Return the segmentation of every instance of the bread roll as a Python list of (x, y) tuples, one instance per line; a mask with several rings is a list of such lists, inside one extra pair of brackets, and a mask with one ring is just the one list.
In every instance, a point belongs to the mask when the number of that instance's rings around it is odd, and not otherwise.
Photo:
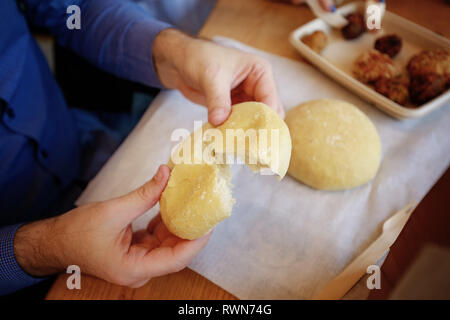
[[(274, 110), (262, 103), (254, 102), (245, 102), (233, 106), (231, 115), (223, 124), (217, 127), (223, 134), (225, 139), (227, 130), (231, 129), (236, 131), (241, 130), (247, 132), (254, 131), (257, 137), (258, 144), (245, 144), (245, 155), (241, 154), (236, 148), (237, 144), (231, 145), (224, 140), (223, 142), (224, 150), (214, 149), (217, 155), (224, 153), (230, 155), (235, 155), (245, 162), (254, 172), (258, 172), (262, 168), (269, 168), (273, 173), (277, 174), (280, 180), (284, 177), (288, 169), (292, 147), (290, 134), (287, 125), (278, 115)], [(254, 159), (256, 163), (249, 163), (249, 159)], [(267, 136), (263, 138), (263, 132), (267, 132)], [(261, 140), (263, 142), (262, 146), (258, 145)]]
[[(232, 111), (228, 119), (221, 125), (215, 128), (211, 124), (207, 123), (200, 129), (193, 133), (181, 143), (176, 151), (172, 155), (168, 164), (171, 169), (181, 161), (199, 164), (205, 162), (211, 164), (211, 161), (205, 161), (204, 153), (206, 149), (212, 150), (214, 154), (213, 163), (225, 163), (225, 157), (235, 156), (239, 158), (244, 162), (255, 172), (265, 168), (269, 169), (278, 176), (280, 180), (284, 177), (287, 171), (289, 164), (292, 146), (289, 130), (285, 122), (280, 118), (276, 112), (264, 104), (256, 102), (245, 102), (233, 106)], [(245, 150), (238, 150), (238, 139), (234, 139), (235, 143), (230, 143), (226, 140), (227, 130), (231, 130), (236, 133), (244, 133), (240, 136), (245, 137)], [(214, 144), (214, 139), (208, 141), (208, 137), (214, 135), (214, 130), (218, 130), (223, 139), (222, 143)], [(248, 135), (244, 134), (254, 132), (258, 143), (254, 144), (248, 143)], [(195, 152), (195, 144), (201, 144), (201, 152)], [(184, 151), (188, 152), (191, 155), (184, 157)], [(259, 143), (263, 141), (261, 148)], [(251, 164), (249, 160), (253, 160)]]
[(381, 154), (381, 143), (376, 128), (364, 113), (354, 106), (343, 101), (323, 99), (308, 102), (291, 109), (286, 116), (286, 122), (289, 128), (293, 141), (292, 157), (288, 173), (293, 177), (313, 188), (327, 190), (338, 190), (352, 188), (364, 184), (373, 178), (378, 170)]
[(234, 201), (231, 190), (231, 175), (229, 166), (225, 165), (191, 164), (180, 164), (175, 166), (172, 172), (167, 186), (160, 201), (160, 206), (162, 218), (169, 231), (181, 238), (192, 240), (202, 236), (212, 229), (217, 223), (230, 216)]
[[(247, 102), (233, 106), (229, 118), (221, 125), (215, 128), (208, 123), (185, 139), (171, 157), (168, 165), (173, 169), (168, 184), (161, 197), (160, 202), (161, 216), (169, 231), (181, 238), (188, 239), (195, 239), (204, 235), (219, 222), (231, 214), (233, 203), (230, 180), (231, 176), (228, 164), (224, 162), (229, 156), (238, 157), (254, 171), (267, 168), (277, 175), (280, 180), (284, 177), (289, 166), (291, 151), (291, 140), (288, 128), (283, 120), (274, 111), (264, 104), (255, 102)], [(234, 139), (226, 139), (230, 133), (237, 133), (244, 141), (244, 151), (237, 147), (239, 138)], [(247, 133), (256, 137), (257, 143), (250, 143), (250, 139), (246, 138)], [(205, 158), (205, 153), (213, 154), (213, 158)], [(195, 144), (201, 146), (200, 150), (195, 151)], [(208, 139), (213, 135), (215, 139)]]

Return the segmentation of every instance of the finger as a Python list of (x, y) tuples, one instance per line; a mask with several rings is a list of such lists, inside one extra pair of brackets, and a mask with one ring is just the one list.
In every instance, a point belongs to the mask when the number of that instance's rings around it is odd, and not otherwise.
[(149, 281), (151, 280), (150, 278), (148, 279), (142, 280), (135, 283), (129, 286), (131, 288), (135, 288), (133, 289), (139, 288), (143, 286)]
[(295, 5), (297, 5), (302, 4), (306, 2), (306, 0), (291, 0), (290, 2)]
[(285, 111), (282, 103), (280, 99), (278, 102), (278, 109), (276, 110), (279, 116), (283, 119), (285, 118)]
[(124, 250), (127, 250), (129, 247), (131, 243), (133, 238), (133, 233), (132, 226), (130, 223), (127, 227), (122, 229), (119, 234), (119, 242), (121, 246)]
[(204, 93), (206, 97), (206, 105), (208, 109), (208, 120), (212, 125), (217, 126), (223, 123), (228, 117), (231, 111), (231, 106), (230, 85), (231, 81), (225, 76), (220, 74), (214, 79), (208, 79), (204, 85)]
[(161, 221), (154, 229), (153, 234), (160, 242), (161, 242), (168, 237), (173, 235)]
[(249, 74), (248, 80), (251, 85), (246, 89), (248, 95), (253, 96), (256, 101), (264, 103), (281, 115), (280, 113), (283, 113), (276, 85), (271, 69), (270, 65), (267, 63), (258, 63), (255, 67), (250, 75)]
[(151, 250), (161, 245), (161, 242), (153, 235), (149, 234), (147, 230), (140, 230), (136, 232), (133, 235), (132, 245), (137, 246)]
[(335, 5), (333, 0), (319, 0), (320, 3), (323, 9), (327, 11), (334, 12), (336, 9)]
[(181, 241), (182, 241), (181, 239), (173, 235), (166, 238), (161, 242), (160, 247), (173, 247)]
[(276, 86), (274, 81), (271, 75), (264, 73), (258, 81), (256, 85), (255, 92), (255, 99), (260, 102), (264, 103), (276, 111), (279, 111), (280, 107), (279, 106), (279, 99)]
[(178, 89), (183, 95), (185, 97), (189, 100), (197, 104), (201, 105), (206, 106), (206, 99), (204, 95), (199, 91), (190, 87), (183, 83), (179, 83), (181, 84), (178, 87)]
[(244, 102), (250, 101), (254, 101), (253, 97), (246, 94), (243, 88), (243, 84), (237, 87), (233, 89), (232, 88), (231, 95), (232, 105), (233, 105)]
[(198, 239), (189, 241), (190, 240), (182, 240), (173, 247), (160, 247), (153, 250), (144, 257), (143, 262), (144, 273), (150, 278), (163, 275), (170, 273), (179, 271), (186, 267), (189, 263), (206, 245), (211, 235), (211, 232), (206, 235)]
[(162, 219), (160, 213), (158, 213), (149, 223), (147, 227), (147, 231), (150, 233), (153, 233), (154, 229), (158, 224), (162, 222)]
[(170, 238), (174, 238), (178, 241), (182, 240), (181, 239), (171, 233), (167, 228), (162, 219), (160, 214), (158, 214), (149, 224), (147, 228), (147, 232), (151, 234), (161, 243), (163, 243), (166, 239)]
[(147, 238), (152, 236), (146, 231), (148, 230), (140, 230), (133, 233), (132, 244), (141, 243), (141, 242), (145, 242)]
[(109, 201), (109, 204), (115, 209), (114, 212), (121, 212), (120, 219), (114, 217), (121, 225), (127, 225), (133, 221), (138, 217), (153, 207), (159, 199), (168, 181), (170, 173), (170, 169), (165, 165), (161, 165), (153, 178), (142, 186), (126, 195)]

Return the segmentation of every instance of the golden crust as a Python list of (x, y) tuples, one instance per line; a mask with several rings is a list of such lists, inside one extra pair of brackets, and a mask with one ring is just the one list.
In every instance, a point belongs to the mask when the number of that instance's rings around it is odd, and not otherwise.
[(374, 87), (377, 92), (385, 96), (391, 100), (401, 105), (406, 105), (409, 99), (408, 79), (404, 77), (398, 76), (400, 77), (396, 77), (388, 79), (384, 78), (380, 78), (375, 82)]
[(345, 39), (350, 40), (357, 38), (366, 31), (365, 29), (364, 16), (359, 13), (352, 13), (348, 15), (347, 14), (346, 18), (348, 21), (348, 23), (341, 31)]
[(302, 37), (301, 41), (310, 48), (317, 53), (319, 53), (326, 47), (328, 40), (327, 35), (322, 31), (319, 30), (314, 32), (313, 33)]
[(409, 74), (412, 76), (430, 74), (435, 74), (446, 77), (448, 82), (450, 79), (450, 51), (443, 49), (436, 49), (432, 50), (425, 50), (416, 55), (412, 57), (407, 66)]
[(429, 101), (444, 92), (446, 87), (446, 81), (444, 76), (430, 73), (430, 74), (417, 75), (412, 77), (411, 78), (410, 93), (412, 102), (420, 105)]
[(362, 82), (368, 84), (372, 83), (376, 81), (382, 77), (388, 79), (396, 76), (400, 74), (400, 70), (394, 63), (389, 56), (376, 50), (372, 49), (362, 54), (355, 60), (353, 72), (356, 78)]
[(412, 102), (419, 104), (425, 103), (444, 92), (450, 85), (450, 51), (445, 49), (435, 49), (433, 50), (424, 50), (418, 54), (412, 57), (408, 64), (407, 68), (411, 79), (410, 94)]
[(396, 56), (400, 51), (402, 47), (402, 39), (398, 36), (394, 34), (390, 34), (392, 35), (388, 35), (378, 38), (374, 44), (374, 48), (380, 52), (387, 54), (388, 56), (392, 58)]
[(286, 116), (286, 122), (290, 130), (293, 143), (292, 157), (288, 173), (293, 177), (311, 187), (322, 190), (340, 190), (352, 188), (366, 183), (374, 177), (378, 169), (381, 157), (381, 142), (375, 127), (367, 116), (356, 107), (346, 102), (332, 99), (321, 99), (307, 102), (289, 110)]

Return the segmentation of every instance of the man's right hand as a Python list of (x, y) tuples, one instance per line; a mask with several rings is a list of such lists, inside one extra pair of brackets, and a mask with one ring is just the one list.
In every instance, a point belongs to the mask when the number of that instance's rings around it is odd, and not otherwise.
[(153, 277), (175, 272), (184, 268), (206, 244), (210, 235), (191, 241), (181, 239), (168, 232), (159, 215), (149, 223), (147, 229), (133, 233), (131, 223), (154, 206), (158, 201), (168, 181), (170, 169), (162, 164), (154, 178), (138, 189), (124, 196), (107, 201), (84, 205), (60, 216), (24, 225), (17, 231), (14, 242), (14, 250), (17, 261), (24, 271), (34, 276), (44, 276), (63, 271), (70, 265), (78, 265), (82, 272), (93, 275), (113, 283), (134, 287), (142, 286)]
[[(335, 5), (333, 0), (318, 0), (323, 9), (329, 11), (334, 11), (335, 9)], [(291, 3), (295, 5), (302, 4), (306, 3), (306, 0), (289, 0)]]
[(179, 90), (185, 97), (194, 102), (208, 107), (208, 121), (215, 126), (222, 124), (229, 116), (232, 104), (248, 101), (255, 101), (264, 103), (276, 111), (283, 118), (285, 113), (278, 94), (270, 63), (258, 56), (240, 51), (235, 49), (222, 46), (210, 41), (191, 37), (175, 29), (169, 29), (162, 30), (155, 39), (153, 50), (155, 65), (162, 84), (167, 88)]

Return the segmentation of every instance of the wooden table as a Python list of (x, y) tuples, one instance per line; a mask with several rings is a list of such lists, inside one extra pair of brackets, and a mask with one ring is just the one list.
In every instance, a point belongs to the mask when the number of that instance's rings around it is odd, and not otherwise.
[(381, 289), (371, 291), (368, 299), (384, 299), (388, 298), (405, 273), (420, 253), (424, 245), (429, 244), (438, 244), (450, 249), (450, 203), (449, 199), (450, 193), (450, 168), (445, 173), (433, 187), (417, 207), (394, 244), (391, 246), (390, 251), (381, 269)]
[[(230, 37), (254, 47), (276, 54), (297, 60), (301, 59), (299, 54), (288, 44), (288, 36), (291, 31), (315, 17), (306, 6), (297, 6), (265, 0), (218, 0), (216, 6), (199, 34), (201, 37), (211, 38), (216, 35)], [(111, 284), (99, 279), (83, 275), (82, 290), (68, 290), (66, 286), (67, 275), (60, 275), (47, 295), (47, 299), (236, 299), (235, 297), (188, 268), (177, 273), (153, 279), (142, 288), (132, 289)], [(444, 35), (450, 38), (450, 6), (445, 4), (443, 0), (391, 0), (386, 3), (389, 10), (434, 31)], [(446, 179), (442, 184), (438, 186), (441, 192), (450, 190), (450, 179)], [(445, 200), (441, 203), (436, 202), (428, 204), (433, 206), (434, 210), (445, 209)], [(422, 233), (420, 225), (412, 226), (417, 234)], [(385, 277), (390, 274), (390, 270), (382, 270)], [(398, 270), (394, 270), (391, 274), (398, 273)], [(420, 244), (416, 243), (412, 247), (416, 247)], [(409, 222), (406, 228), (411, 227)], [(416, 239), (412, 238), (411, 243)], [(396, 250), (401, 252), (401, 248)]]

